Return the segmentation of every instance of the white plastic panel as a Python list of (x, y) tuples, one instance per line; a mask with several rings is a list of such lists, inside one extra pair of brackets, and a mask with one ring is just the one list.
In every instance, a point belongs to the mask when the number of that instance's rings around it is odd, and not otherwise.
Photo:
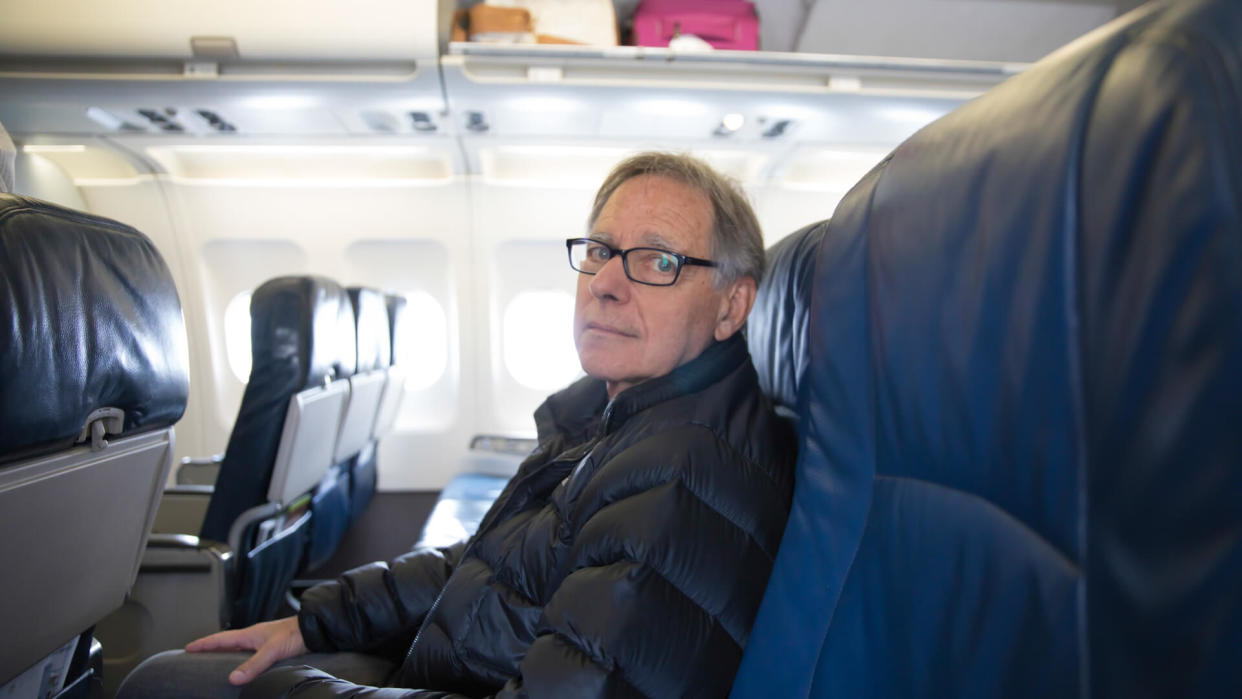
[(349, 381), (337, 380), (324, 387), (305, 390), (291, 397), (267, 494), (268, 500), (286, 505), (316, 486), (331, 465), (338, 431), (349, 391)]
[[(513, 240), (502, 242), (492, 248), (491, 263), (493, 287), (489, 312), (493, 331), (489, 405), (496, 421), (495, 428), (486, 425), (482, 431), (527, 435), (534, 430), (533, 411), (551, 393), (567, 385), (581, 374), (572, 333), (573, 306), (578, 274), (569, 267), (564, 239), (581, 233), (572, 229), (545, 231), (543, 240)], [(532, 303), (547, 308), (544, 315), (531, 315)], [(547, 361), (553, 357), (560, 366), (554, 366)]]
[[(460, 419), (462, 383), (458, 319), (463, 312), (460, 302), (462, 278), (471, 272), (467, 250), (460, 246), (464, 241), (456, 235), (442, 234), (440, 241), (424, 233), (413, 239), (356, 240), (345, 251), (346, 285), (359, 284), (405, 295), (407, 301), (408, 339), (403, 344), (411, 354), (396, 360), (407, 365), (404, 377), (417, 380), (408, 389), (396, 418), (398, 430), (412, 430), (423, 434), (442, 433)], [(451, 231), (464, 223), (459, 221), (446, 230)], [(411, 223), (426, 224), (422, 219)]]
[[(204, 307), (210, 343), (192, 348), (194, 354), (207, 354), (211, 382), (217, 392), (214, 403), (217, 422), (226, 436), (237, 414), (246, 380), (237, 378), (229, 361), (230, 343), (233, 355), (251, 355), (248, 301), (243, 309), (246, 321), (228, 326), (226, 312), (240, 295), (248, 294), (268, 279), (285, 274), (304, 274), (309, 266), (308, 254), (301, 246), (291, 241), (271, 239), (245, 239), (239, 238), (210, 240), (199, 251), (198, 263), (202, 281), (197, 299)], [(223, 451), (222, 439), (217, 451)]]
[(381, 397), (388, 376), (386, 371), (374, 371), (352, 376), (348, 380), (350, 388), (346, 405), (339, 427), (333, 459), (335, 464), (358, 453), (370, 439), (374, 430)]

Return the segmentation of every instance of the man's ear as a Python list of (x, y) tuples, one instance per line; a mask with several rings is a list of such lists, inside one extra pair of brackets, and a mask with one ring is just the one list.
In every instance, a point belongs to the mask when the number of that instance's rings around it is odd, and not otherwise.
[(754, 303), (757, 285), (754, 279), (749, 277), (743, 277), (730, 284), (725, 295), (722, 299), (714, 334), (715, 340), (720, 341), (728, 339), (743, 326)]

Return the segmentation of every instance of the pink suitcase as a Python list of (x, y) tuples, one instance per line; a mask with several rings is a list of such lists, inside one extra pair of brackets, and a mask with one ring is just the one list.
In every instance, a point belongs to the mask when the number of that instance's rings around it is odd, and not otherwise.
[(737, 50), (758, 50), (758, 21), (753, 4), (746, 0), (643, 0), (636, 9), (633, 20), (634, 44), (641, 46), (667, 46), (671, 38), (678, 34), (691, 34), (699, 37), (718, 49)]

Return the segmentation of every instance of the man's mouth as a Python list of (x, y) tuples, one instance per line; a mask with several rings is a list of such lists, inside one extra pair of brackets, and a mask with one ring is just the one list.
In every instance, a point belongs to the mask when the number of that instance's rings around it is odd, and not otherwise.
[(636, 337), (635, 333), (629, 332), (619, 328), (605, 324), (594, 322), (586, 323), (584, 330), (587, 331), (593, 330), (608, 334), (624, 337)]

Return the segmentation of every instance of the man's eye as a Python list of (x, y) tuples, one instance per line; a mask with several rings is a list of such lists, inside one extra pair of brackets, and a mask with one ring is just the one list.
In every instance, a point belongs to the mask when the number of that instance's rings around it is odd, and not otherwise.
[(676, 261), (669, 255), (665, 254), (655, 255), (653, 262), (653, 266), (656, 271), (663, 274), (672, 273), (676, 268)]
[(593, 260), (602, 262), (608, 260), (611, 256), (611, 252), (607, 247), (600, 245), (589, 245), (587, 251), (587, 256)]

